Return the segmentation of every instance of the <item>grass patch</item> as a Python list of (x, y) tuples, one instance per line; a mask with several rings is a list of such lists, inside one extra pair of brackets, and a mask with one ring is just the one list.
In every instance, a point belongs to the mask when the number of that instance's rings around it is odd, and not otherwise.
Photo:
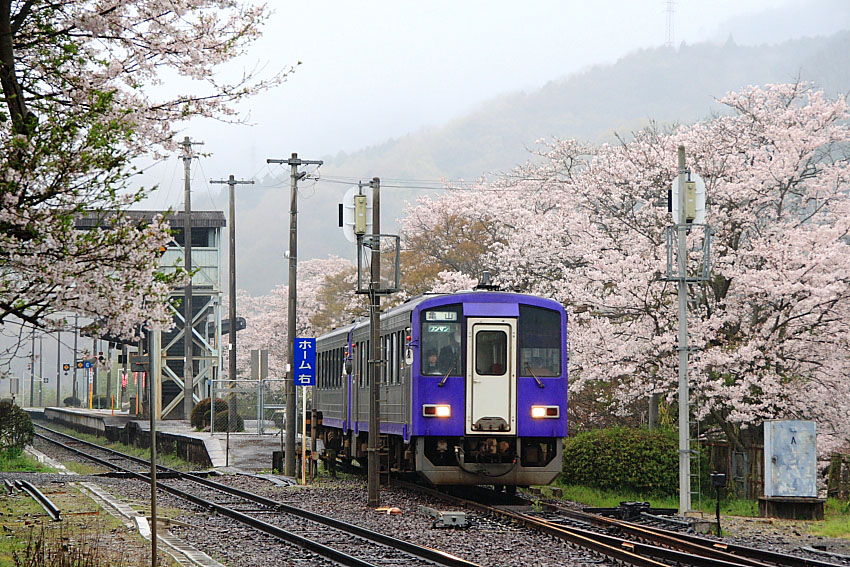
[(52, 468), (40, 463), (36, 460), (25, 453), (13, 454), (6, 452), (0, 452), (0, 471), (7, 472), (54, 472)]
[[(655, 508), (678, 508), (678, 499), (674, 497), (629, 493), (622, 493), (572, 485), (561, 485), (564, 499), (584, 504), (589, 507), (617, 507), (621, 501), (648, 501)], [(810, 534), (827, 538), (850, 539), (850, 503), (831, 498), (825, 504), (825, 520), (802, 522), (801, 530), (807, 530)], [(720, 513), (725, 516), (758, 517), (758, 501), (733, 498), (729, 499), (721, 499)], [(716, 503), (714, 498), (704, 497), (701, 502), (693, 501), (692, 507), (710, 516), (714, 516)]]
[(850, 503), (837, 500), (833, 498), (828, 498), (825, 504), (825, 520), (822, 522), (818, 522), (811, 526), (810, 533), (817, 536), (832, 538), (837, 538), (850, 539)]
[[(45, 425), (52, 429), (91, 443), (120, 452), (127, 455), (150, 461), (150, 450), (147, 448), (142, 448), (109, 441), (106, 438), (84, 433), (53, 423)], [(178, 470), (185, 471), (195, 470), (198, 466), (180, 458), (175, 454), (157, 451), (157, 464)]]
[[(106, 565), (118, 567), (150, 564), (149, 544), (133, 531), (128, 529), (117, 519), (106, 513), (71, 485), (57, 485), (51, 484), (39, 487), (64, 513), (62, 522), (53, 522), (47, 517), (42, 508), (28, 496), (18, 493), (6, 497), (0, 501), (0, 522), (4, 527), (3, 536), (0, 540), (0, 567), (10, 567), (24, 565), (28, 567), (41, 567), (57, 565), (68, 567), (91, 567), (97, 565)], [(158, 560), (161, 566), (175, 566), (170, 557), (161, 554)]]

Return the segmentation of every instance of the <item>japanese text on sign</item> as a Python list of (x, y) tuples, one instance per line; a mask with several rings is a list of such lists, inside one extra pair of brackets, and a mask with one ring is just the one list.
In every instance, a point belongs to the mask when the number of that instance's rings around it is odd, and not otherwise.
[(316, 338), (295, 338), (294, 361), (294, 374), (296, 386), (314, 386), (316, 382)]

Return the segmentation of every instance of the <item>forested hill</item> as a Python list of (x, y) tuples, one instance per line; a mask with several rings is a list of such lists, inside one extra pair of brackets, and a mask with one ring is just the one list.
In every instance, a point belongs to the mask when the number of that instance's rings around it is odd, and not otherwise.
[[(611, 141), (616, 133), (626, 135), (653, 120), (664, 124), (695, 121), (719, 110), (714, 99), (746, 85), (809, 80), (832, 94), (850, 92), (850, 30), (827, 38), (800, 39), (779, 44), (754, 47), (739, 46), (730, 38), (723, 44), (701, 44), (643, 50), (626, 56), (613, 65), (600, 65), (548, 84), (538, 90), (503, 96), (487, 103), (478, 110), (440, 126), (410, 134), (358, 152), (325, 157), (322, 175), (354, 177), (366, 180), (376, 175), (384, 179), (469, 179), (508, 170), (530, 158), (528, 150), (540, 138), (577, 138), (591, 142)], [(270, 189), (239, 193), (239, 287), (260, 294), (287, 279), (284, 260), (269, 262), (268, 258), (279, 258), (286, 246), (288, 191)], [(347, 187), (322, 183), (306, 192), (299, 204), (299, 258), (323, 257), (331, 253), (353, 258), (353, 248), (336, 228), (337, 204)], [(408, 189), (389, 188), (382, 193), (383, 232), (393, 231), (406, 201), (414, 200), (421, 192)], [(272, 180), (260, 181), (260, 185), (271, 186)]]
[(356, 174), (363, 171), (389, 177), (432, 178), (444, 176), (474, 178), (486, 172), (501, 171), (528, 159), (527, 148), (537, 139), (546, 137), (575, 138), (598, 142), (610, 139), (613, 132), (626, 133), (643, 125), (650, 119), (662, 122), (690, 122), (707, 116), (716, 107), (712, 101), (727, 91), (753, 84), (810, 80), (831, 92), (846, 92), (850, 86), (850, 31), (825, 39), (803, 39), (770, 46), (750, 47), (736, 45), (732, 37), (723, 45), (702, 44), (644, 50), (631, 54), (612, 65), (596, 66), (566, 78), (553, 81), (536, 91), (503, 96), (484, 105), (477, 111), (440, 127), (419, 132), (349, 155), (339, 155), (327, 160), (327, 171)]

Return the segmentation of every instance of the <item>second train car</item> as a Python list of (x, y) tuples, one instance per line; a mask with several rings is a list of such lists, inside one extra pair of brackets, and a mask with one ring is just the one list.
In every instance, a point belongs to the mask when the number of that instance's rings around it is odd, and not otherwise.
[(340, 457), (365, 462), (368, 435), (369, 387), (371, 379), (378, 379), (381, 420), (381, 468), (417, 472), (436, 485), (499, 485), (509, 487), (549, 484), (561, 470), (562, 440), (567, 435), (567, 319), (563, 307), (555, 301), (530, 295), (485, 291), (420, 296), (381, 314), (381, 371), (373, 378), (369, 363), (370, 325), (368, 319), (333, 330), (317, 339), (317, 386), (314, 392), (314, 407), (321, 412), (325, 446), (337, 449)]

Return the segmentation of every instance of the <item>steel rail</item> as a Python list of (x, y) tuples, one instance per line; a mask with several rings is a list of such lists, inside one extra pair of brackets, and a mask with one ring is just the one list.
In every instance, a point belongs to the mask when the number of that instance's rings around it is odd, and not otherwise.
[(236, 488), (230, 487), (190, 473), (184, 473), (183, 478), (188, 479), (208, 487), (233, 495), (318, 523), (346, 532), (359, 537), (389, 546), (427, 560), (451, 567), (477, 567), (479, 565), (453, 555), (431, 548), (415, 544), (332, 518), (324, 516)]
[[(142, 458), (120, 452), (73, 436), (47, 427), (37, 423), (33, 423), (34, 426), (56, 435), (83, 445), (109, 453), (130, 461), (149, 467), (150, 461)], [(108, 467), (112, 466), (109, 462), (81, 452), (80, 454), (90, 457), (98, 463)], [(162, 470), (166, 472), (172, 471), (161, 464), (157, 464), (157, 470)], [(35, 435), (41, 438), (55, 443), (55, 441), (36, 433)], [(73, 451), (73, 448), (67, 447)]]
[(18, 488), (28, 494), (37, 502), (38, 502), (47, 513), (53, 521), (61, 521), (61, 517), (59, 509), (41, 492), (36, 487), (26, 480), (15, 480), (14, 482)]
[[(161, 483), (157, 483), (157, 489), (161, 490), (189, 501), (206, 509), (222, 514), (263, 532), (313, 552), (349, 567), (380, 567), (376, 565), (346, 554), (324, 545), (223, 506)], [(150, 485), (151, 479), (148, 475), (126, 469), (114, 463), (108, 462), (40, 434), (34, 434), (41, 438), (114, 469), (146, 482)], [(120, 454), (119, 452), (97, 446), (101, 449)]]
[(632, 535), (664, 545), (686, 546), (701, 553), (710, 553), (719, 558), (735, 561), (746, 565), (761, 566), (767, 563), (788, 567), (843, 567), (838, 564), (820, 560), (807, 558), (720, 541), (684, 533), (671, 531), (660, 528), (644, 526), (616, 519), (574, 510), (550, 503), (543, 503), (544, 508), (561, 513), (571, 518), (588, 522), (605, 527), (614, 527)]
[[(725, 543), (692, 536), (686, 537), (701, 541), (702, 545), (689, 545), (681, 540), (681, 534), (659, 530), (651, 530), (664, 533), (672, 538), (658, 538), (657, 545), (650, 545), (576, 528), (568, 528), (551, 521), (482, 504), (409, 483), (400, 482), (396, 485), (436, 496), (481, 512), (503, 517), (556, 537), (586, 547), (584, 542), (588, 540), (598, 540), (600, 545), (608, 548), (629, 550), (642, 559), (647, 559), (642, 554), (683, 564), (707, 567), (711, 566), (742, 567), (768, 567), (768, 564), (759, 562), (750, 557), (737, 556)], [(637, 526), (612, 519), (564, 509), (567, 515), (583, 521), (589, 521), (607, 527), (641, 528), (642, 534), (634, 537), (644, 537), (651, 529)], [(764, 556), (782, 558), (782, 564), (791, 567), (843, 567), (836, 564), (804, 558), (795, 558), (798, 562), (790, 561), (789, 557), (773, 552), (765, 551)], [(604, 547), (594, 550), (620, 560), (632, 563), (631, 559), (607, 553)], [(750, 548), (729, 545), (730, 548), (745, 550)]]
[[(185, 473), (162, 466), (157, 468), (174, 475), (178, 478), (194, 482), (221, 492), (241, 497), (247, 500), (351, 534), (373, 542), (391, 547), (422, 559), (450, 567), (478, 567), (478, 565), (456, 556), (429, 547), (421, 546), (402, 540), (292, 506), (255, 494), (215, 482), (191, 473)], [(226, 510), (264, 526), (271, 525), (187, 493), (157, 482), (159, 488), (185, 498), (199, 505), (209, 508), (216, 509), (225, 515), (229, 515)], [(35, 435), (64, 447), (131, 476), (143, 478), (146, 482), (150, 482), (149, 475), (126, 470), (119, 466), (48, 438), (39, 434)], [(150, 462), (103, 447), (39, 425), (42, 429), (133, 461), (147, 464)], [(302, 537), (283, 531), (298, 538)], [(304, 538), (305, 541), (316, 543), (311, 540)], [(230, 516), (241, 521), (240, 517)]]
[(581, 547), (637, 567), (667, 567), (667, 564), (636, 554), (631, 545), (622, 546), (622, 539), (615, 542), (611, 540), (606, 541), (593, 532), (591, 537), (578, 531), (547, 523), (537, 519), (492, 507), (449, 495), (435, 490), (406, 482), (400, 481), (396, 485), (444, 499), (473, 509), (483, 513), (497, 515), (557, 538), (562, 539)]

